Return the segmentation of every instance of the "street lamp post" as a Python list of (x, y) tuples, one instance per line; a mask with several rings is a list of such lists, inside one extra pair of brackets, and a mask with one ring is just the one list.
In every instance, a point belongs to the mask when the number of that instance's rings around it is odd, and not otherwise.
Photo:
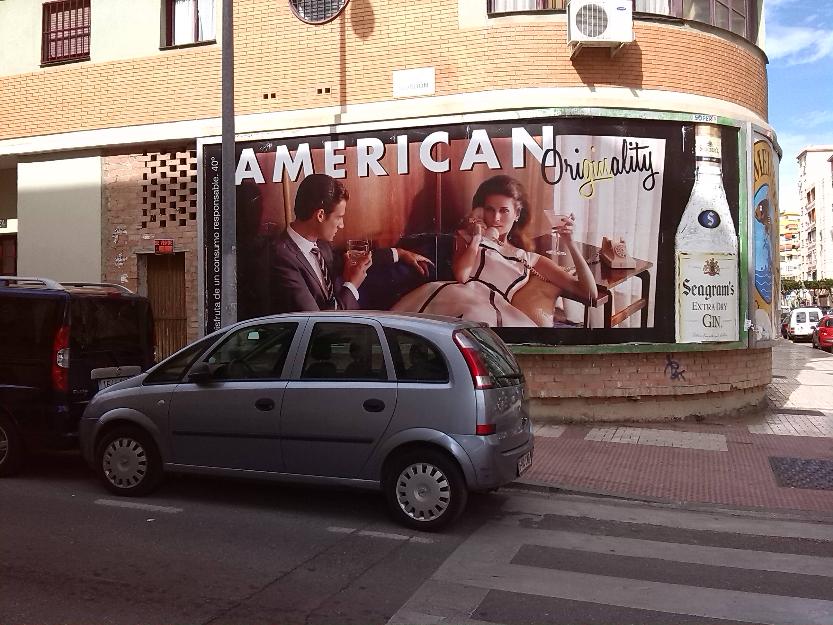
[(222, 67), (221, 72), (222, 94), (221, 98), (222, 134), (221, 163), (221, 212), (222, 234), (221, 248), (222, 258), (222, 300), (221, 319), (222, 325), (226, 326), (237, 321), (236, 218), (235, 149), (234, 74), (233, 17), (233, 0), (223, 0), (222, 9)]

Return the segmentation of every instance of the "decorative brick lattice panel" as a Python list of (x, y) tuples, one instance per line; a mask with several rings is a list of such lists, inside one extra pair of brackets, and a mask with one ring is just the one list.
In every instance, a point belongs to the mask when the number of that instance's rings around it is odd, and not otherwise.
[(145, 163), (142, 179), (142, 207), (141, 228), (151, 227), (164, 228), (174, 226), (185, 226), (190, 223), (196, 223), (197, 215), (197, 165), (195, 149), (164, 153), (149, 153), (144, 155)]

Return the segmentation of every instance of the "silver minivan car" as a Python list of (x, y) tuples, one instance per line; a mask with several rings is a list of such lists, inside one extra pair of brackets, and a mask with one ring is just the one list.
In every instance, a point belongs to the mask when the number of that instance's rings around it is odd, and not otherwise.
[(394, 518), (411, 528), (432, 531), (444, 526), (463, 512), (469, 491), (489, 491), (511, 482), (528, 469), (532, 463), (533, 437), (527, 410), (526, 384), (515, 358), (498, 336), (485, 325), (444, 317), (376, 312), (339, 311), (277, 315), (241, 322), (200, 339), (143, 374), (99, 392), (85, 410), (79, 430), (83, 455), (111, 492), (132, 497), (149, 493), (159, 484), (165, 472), (184, 472), (349, 485), (383, 490)]

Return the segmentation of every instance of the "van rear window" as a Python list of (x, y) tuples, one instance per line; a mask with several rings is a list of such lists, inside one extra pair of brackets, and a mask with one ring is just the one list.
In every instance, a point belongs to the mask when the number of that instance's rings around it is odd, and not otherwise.
[(520, 383), (523, 379), (523, 374), (514, 356), (502, 340), (490, 329), (486, 327), (473, 327), (466, 330), (477, 343), (484, 361), (491, 375), (495, 379), (497, 386), (508, 386)]
[(56, 333), (61, 321), (62, 299), (54, 298), (3, 296), (0, 300), (0, 350), (5, 364), (11, 364), (15, 361), (38, 360), (50, 355)]
[(812, 322), (818, 322), (820, 317), (818, 312), (811, 311), (810, 313), (809, 311), (809, 321)]
[(148, 304), (145, 300), (96, 297), (88, 298), (73, 298), (71, 306), (71, 348), (87, 354), (96, 352), (131, 353), (129, 354), (143, 353), (151, 349), (152, 333), (152, 322)]
[(798, 312), (800, 313), (796, 313), (795, 323), (805, 323), (806, 321), (806, 314), (803, 312)]

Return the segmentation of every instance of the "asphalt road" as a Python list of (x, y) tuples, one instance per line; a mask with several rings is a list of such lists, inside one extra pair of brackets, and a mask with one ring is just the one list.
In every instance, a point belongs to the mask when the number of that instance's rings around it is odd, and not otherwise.
[(0, 480), (0, 623), (112, 623), (121, 625), (159, 623), (384, 623), (488, 513), (475, 500), (471, 515), (452, 531), (441, 535), (417, 535), (389, 522), (382, 497), (371, 493), (186, 477), (170, 479), (155, 495), (141, 499), (112, 498), (94, 479), (76, 454), (47, 457), (22, 476)]
[(0, 619), (1, 624), (263, 624), (506, 623), (517, 624), (731, 623), (833, 624), (833, 525), (775, 515), (710, 509), (684, 510), (673, 506), (553, 493), (532, 493), (509, 489), (475, 498), (459, 523), (442, 535), (407, 531), (388, 520), (382, 497), (372, 493), (191, 477), (170, 479), (156, 495), (140, 499), (113, 498), (98, 485), (76, 454), (50, 456), (21, 476), (0, 480)]

